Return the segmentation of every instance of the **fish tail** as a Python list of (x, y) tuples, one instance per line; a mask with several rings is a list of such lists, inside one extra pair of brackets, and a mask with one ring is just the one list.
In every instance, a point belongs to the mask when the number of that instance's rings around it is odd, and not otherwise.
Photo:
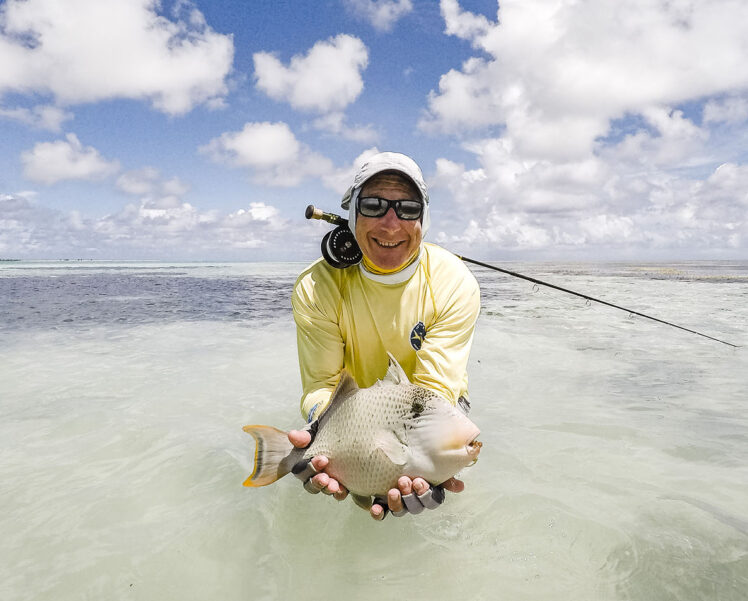
[(252, 487), (264, 486), (274, 482), (287, 474), (291, 470), (290, 462), (288, 458), (294, 448), (289, 440), (286, 432), (270, 426), (258, 425), (248, 425), (242, 429), (253, 436), (256, 442), (256, 446), (253, 473), (244, 481), (243, 486)]

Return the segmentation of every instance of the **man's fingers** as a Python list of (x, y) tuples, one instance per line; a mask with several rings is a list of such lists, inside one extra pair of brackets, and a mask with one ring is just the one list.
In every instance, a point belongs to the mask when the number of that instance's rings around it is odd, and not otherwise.
[(315, 494), (322, 492), (333, 495), (340, 500), (344, 499), (347, 494), (346, 490), (341, 490), (340, 484), (323, 471), (329, 465), (329, 459), (325, 456), (320, 455), (314, 457), (310, 460), (302, 460), (296, 463), (292, 469), (292, 473), (304, 483), (304, 489), (311, 493)]
[(294, 447), (299, 448), (306, 448), (311, 442), (311, 435), (309, 431), (303, 430), (292, 430), (288, 432), (288, 438)]
[(337, 500), (340, 501), (344, 500), (347, 496), (348, 495), (348, 491), (344, 486), (339, 483), (339, 489), (337, 492), (333, 493), (333, 497)]
[(415, 478), (413, 481), (413, 490), (415, 494), (419, 496), (425, 494), (429, 490), (430, 486), (424, 479), (420, 478)]
[(305, 490), (313, 494), (316, 494), (322, 491), (327, 485), (329, 481), (329, 475), (322, 473), (318, 474), (305, 482), (304, 485)]
[(416, 515), (420, 513), (424, 510), (424, 506), (419, 500), (417, 496), (413, 493), (405, 495), (402, 496), (402, 501), (409, 513)]
[(445, 496), (444, 489), (440, 486), (429, 488), (422, 494), (418, 495), (418, 499), (425, 508), (430, 509), (434, 509), (443, 503)]
[(323, 455), (318, 455), (311, 458), (311, 462), (315, 469), (319, 472), (323, 472), (329, 463), (329, 459)]
[(329, 481), (322, 491), (324, 494), (331, 495), (335, 496), (335, 495), (340, 493), (341, 487), (340, 483), (335, 479), (329, 476)]
[(401, 517), (408, 513), (406, 508), (403, 505), (401, 493), (399, 489), (390, 489), (387, 496), (387, 500), (389, 508), (393, 515), (397, 517)]
[(383, 520), (386, 515), (385, 509), (382, 505), (378, 503), (373, 503), (370, 510), (370, 516), (377, 521)]
[(412, 493), (413, 489), (413, 482), (410, 478), (406, 476), (401, 476), (398, 481), (398, 488), (402, 496), (407, 495)]
[(312, 461), (306, 460), (301, 460), (294, 465), (291, 470), (294, 476), (300, 480), (306, 484), (312, 477), (318, 473), (318, 470), (313, 465)]

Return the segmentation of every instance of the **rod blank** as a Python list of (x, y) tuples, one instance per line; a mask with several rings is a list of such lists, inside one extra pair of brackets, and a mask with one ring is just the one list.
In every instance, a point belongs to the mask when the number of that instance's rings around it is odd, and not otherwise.
[(610, 307), (625, 311), (633, 315), (644, 317), (653, 321), (674, 327), (735, 348), (739, 348), (739, 346), (731, 343), (676, 324), (668, 321), (664, 320), (624, 307), (581, 293), (553, 284), (546, 282), (512, 271), (501, 268), (482, 262), (459, 255), (455, 255), (465, 262), (477, 265), (500, 272), (544, 286), (580, 297), (589, 301), (593, 301)]

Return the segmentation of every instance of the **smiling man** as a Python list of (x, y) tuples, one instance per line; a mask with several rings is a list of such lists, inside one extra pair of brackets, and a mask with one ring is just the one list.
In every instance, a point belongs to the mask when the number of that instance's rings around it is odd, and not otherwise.
[[(386, 374), (389, 352), (395, 357), (413, 383), (433, 390), (467, 412), (467, 363), (480, 304), (479, 286), (467, 267), (452, 253), (422, 241), (429, 227), (429, 197), (421, 171), (413, 160), (399, 153), (384, 152), (374, 156), (361, 166), (342, 202), (342, 207), (349, 210), (349, 223), (364, 257), (359, 264), (339, 269), (320, 259), (299, 275), (292, 298), (303, 390), (300, 410), (310, 423), (327, 405), (344, 368), (349, 371), (360, 387), (369, 387)], [(372, 518), (383, 519), (388, 508), (396, 515), (436, 507), (443, 499), (443, 489), (460, 492), (464, 483), (453, 478), (434, 490), (424, 479), (403, 477), (385, 499), (375, 501), (371, 508)], [(329, 460), (319, 455), (297, 474), (309, 492), (324, 492), (342, 500), (348, 494), (343, 486), (324, 472)], [(296, 447), (306, 447), (312, 438), (308, 430), (289, 432), (289, 438)]]

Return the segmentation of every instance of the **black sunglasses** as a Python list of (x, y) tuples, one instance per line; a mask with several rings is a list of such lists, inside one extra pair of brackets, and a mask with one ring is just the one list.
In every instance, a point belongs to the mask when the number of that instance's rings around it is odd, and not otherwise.
[(358, 212), (362, 215), (367, 217), (378, 218), (384, 216), (392, 206), (398, 218), (402, 220), (416, 220), (420, 218), (423, 212), (423, 203), (416, 200), (393, 200), (377, 197), (367, 197), (358, 197)]

